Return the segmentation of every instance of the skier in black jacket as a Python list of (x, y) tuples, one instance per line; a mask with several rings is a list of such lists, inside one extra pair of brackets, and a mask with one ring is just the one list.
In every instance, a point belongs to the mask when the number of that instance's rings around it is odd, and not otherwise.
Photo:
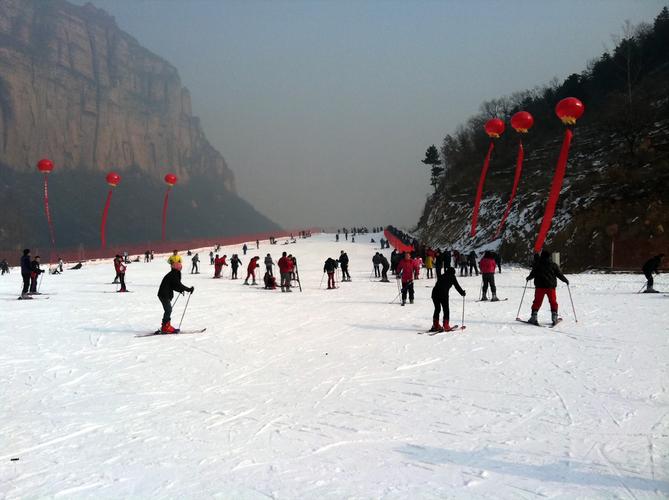
[(379, 254), (380, 256), (379, 260), (382, 267), (381, 272), (381, 282), (389, 282), (388, 275), (387, 277), (387, 272), (390, 266), (390, 265), (387, 259), (384, 254)]
[(37, 294), (37, 282), (40, 274), (44, 272), (40, 267), (40, 256), (35, 256), (34, 260), (30, 263), (31, 267), (30, 282), (30, 294)]
[(379, 252), (376, 252), (374, 256), (372, 258), (373, 267), (374, 271), (374, 275), (375, 277), (379, 277), (381, 276), (380, 269), (380, 256)]
[(330, 257), (325, 261), (323, 270), (328, 276), (328, 284), (327, 288), (332, 289), (336, 288), (335, 283), (335, 279), (334, 277), (335, 271), (338, 266), (337, 261)]
[(179, 330), (176, 329), (170, 324), (172, 308), (172, 301), (175, 291), (179, 293), (183, 293), (187, 291), (190, 293), (194, 293), (194, 287), (186, 287), (181, 281), (181, 272), (182, 266), (181, 262), (173, 262), (171, 269), (164, 277), (161, 282), (158, 293), (158, 297), (163, 307), (164, 311), (160, 332), (165, 334), (174, 333), (178, 333)]
[(350, 275), (348, 271), (349, 258), (347, 254), (342, 250), (340, 254), (339, 261), (341, 268), (342, 273), (341, 281), (351, 281)]
[(653, 287), (654, 282), (653, 279), (653, 273), (658, 274), (660, 273), (658, 271), (663, 259), (664, 254), (659, 254), (645, 262), (642, 268), (643, 273), (647, 279), (647, 285), (646, 289), (643, 293), (658, 293)]
[[(460, 286), (456, 277), (454, 268), (448, 267), (444, 273), (438, 277), (431, 295), (434, 306), (433, 325), (430, 331), (433, 332), (450, 331), (451, 327), (449, 323), (449, 291), (453, 285), (463, 298), (467, 294)], [(443, 307), (444, 314), (443, 327), (439, 324), (440, 311)]]
[(553, 326), (558, 323), (558, 304), (556, 298), (557, 279), (559, 279), (569, 286), (569, 280), (562, 273), (560, 269), (551, 259), (551, 253), (544, 249), (538, 259), (535, 257), (534, 263), (531, 271), (526, 280), (527, 281), (534, 279), (535, 291), (535, 297), (531, 307), (531, 317), (527, 322), (531, 324), (538, 325), (537, 314), (542, 304), (544, 296), (548, 296), (550, 306)]
[(20, 260), (21, 268), (21, 273), (23, 281), (23, 286), (22, 293), (20, 298), (32, 298), (27, 295), (29, 290), (31, 274), (31, 266), (30, 249), (24, 249), (23, 254)]

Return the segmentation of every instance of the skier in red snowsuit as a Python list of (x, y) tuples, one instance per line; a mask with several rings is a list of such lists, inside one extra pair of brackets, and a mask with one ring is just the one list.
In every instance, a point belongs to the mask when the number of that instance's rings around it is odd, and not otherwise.
[(244, 283), (246, 285), (250, 284), (248, 282), (249, 277), (252, 277), (252, 285), (256, 285), (255, 273), (255, 269), (259, 266), (258, 262), (259, 258), (259, 256), (254, 256), (249, 263), (247, 269), (247, 276)]
[(398, 263), (396, 270), (397, 279), (401, 278), (402, 286), (401, 290), (402, 300), (401, 305), (405, 305), (407, 293), (408, 291), (410, 303), (414, 303), (414, 291), (413, 282), (415, 266), (414, 262), (411, 258), (409, 252), (406, 252), (403, 259)]
[(224, 256), (219, 258), (218, 254), (217, 254), (214, 261), (215, 271), (214, 278), (220, 278), (221, 276), (221, 271), (223, 266), (228, 266), (227, 262), (226, 264), (226, 259), (227, 255), (222, 255)]

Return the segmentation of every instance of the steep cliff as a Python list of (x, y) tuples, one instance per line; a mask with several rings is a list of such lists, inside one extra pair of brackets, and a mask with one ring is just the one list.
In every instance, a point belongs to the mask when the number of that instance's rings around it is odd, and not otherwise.
[[(236, 194), (234, 178), (223, 157), (206, 139), (197, 117), (192, 116), (190, 94), (182, 85), (177, 70), (167, 62), (139, 45), (134, 38), (120, 30), (111, 16), (90, 4), (80, 7), (61, 0), (1, 0), (0, 5), (0, 162), (5, 178), (0, 184), (0, 207), (15, 230), (0, 226), (0, 248), (21, 240), (44, 240), (41, 231), (31, 231), (30, 226), (41, 225), (38, 203), (41, 194), (35, 190), (36, 162), (46, 156), (55, 162), (54, 183), (62, 174), (75, 197), (83, 193), (81, 186), (102, 184), (103, 174), (112, 169), (136, 183), (131, 189), (125, 180), (118, 190), (129, 189), (140, 198), (119, 210), (138, 226), (134, 232), (121, 228), (116, 241), (135, 241), (144, 237), (153, 223), (147, 219), (153, 208), (140, 205), (161, 191), (160, 181), (167, 172), (175, 172), (180, 178), (179, 189), (187, 190), (184, 218), (191, 221), (188, 231), (173, 231), (174, 237), (213, 236), (224, 233), (272, 230), (277, 226), (256, 212)], [(74, 212), (72, 196), (62, 197), (55, 210), (71, 211), (66, 228), (59, 231), (61, 245), (92, 244), (98, 223), (98, 199), (82, 205)], [(235, 229), (233, 220), (246, 220), (246, 227)], [(224, 209), (226, 222), (222, 225), (219, 220)], [(52, 196), (59, 198), (57, 189)]]
[(164, 60), (140, 46), (137, 41), (117, 27), (113, 18), (90, 4), (80, 8), (61, 0), (3, 0), (0, 5), (0, 161), (17, 168), (32, 169), (37, 159), (48, 156), (60, 167), (104, 170), (111, 166), (122, 169), (134, 165), (156, 177), (171, 169), (184, 179), (198, 173), (214, 174), (221, 177), (226, 190), (235, 192), (234, 179), (223, 158), (207, 141), (196, 117), (192, 116), (189, 91), (182, 86), (177, 70)]

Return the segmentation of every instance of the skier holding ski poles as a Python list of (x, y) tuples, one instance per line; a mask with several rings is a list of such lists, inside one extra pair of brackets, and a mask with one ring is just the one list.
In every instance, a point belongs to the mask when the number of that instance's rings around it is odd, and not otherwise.
[(653, 287), (654, 282), (653, 277), (653, 273), (659, 274), (659, 268), (661, 264), (665, 254), (660, 254), (653, 257), (644, 263), (642, 270), (647, 280), (646, 290), (642, 293), (658, 293)]
[(415, 265), (409, 252), (406, 252), (403, 259), (398, 264), (396, 269), (397, 279), (401, 279), (402, 286), (401, 289), (401, 296), (402, 298), (401, 305), (404, 306), (406, 302), (407, 292), (408, 292), (410, 304), (414, 304), (414, 291), (413, 280), (415, 268)]
[(496, 265), (492, 251), (486, 251), (479, 264), (482, 277), (482, 301), (487, 301), (487, 291), (489, 285), (492, 294), (491, 301), (495, 302), (499, 300), (496, 294), (495, 273)]
[[(450, 318), (449, 301), (449, 292), (451, 287), (454, 287), (463, 298), (466, 294), (466, 291), (462, 289), (457, 280), (454, 267), (447, 267), (445, 273), (438, 276), (432, 291), (431, 297), (434, 305), (433, 325), (429, 332), (435, 332), (450, 331), (457, 327), (451, 327), (449, 322)], [(440, 324), (439, 320), (441, 309), (443, 309), (443, 328)]]
[(569, 280), (562, 273), (559, 267), (551, 259), (551, 253), (544, 249), (538, 259), (536, 257), (530, 274), (527, 276), (526, 281), (534, 279), (535, 291), (535, 296), (531, 308), (531, 318), (526, 322), (537, 326), (539, 325), (537, 317), (538, 312), (543, 302), (544, 296), (548, 296), (551, 311), (552, 325), (554, 326), (561, 320), (558, 317), (558, 304), (556, 298), (556, 290), (558, 278), (569, 286)]
[(173, 292), (183, 293), (187, 291), (192, 294), (194, 291), (194, 287), (187, 287), (181, 281), (181, 272), (182, 266), (181, 262), (175, 262), (171, 264), (171, 270), (164, 277), (161, 282), (157, 295), (164, 309), (164, 314), (162, 320), (161, 327), (159, 331), (164, 334), (178, 333), (180, 331), (174, 328), (170, 323), (171, 319)]

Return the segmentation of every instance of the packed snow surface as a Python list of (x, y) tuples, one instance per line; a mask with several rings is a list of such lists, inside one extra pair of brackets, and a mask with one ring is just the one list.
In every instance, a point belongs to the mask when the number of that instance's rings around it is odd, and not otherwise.
[[(499, 296), (510, 300), (496, 303), (479, 303), (480, 276), (459, 279), (466, 291), (464, 331), (417, 336), (432, 325), (431, 280), (416, 280), (416, 304), (399, 307), (396, 282), (380, 283), (373, 280), (371, 258), (376, 248), (368, 235), (337, 243), (328, 233), (290, 244), (262, 245), (243, 256), (240, 248), (223, 248), (221, 253), (238, 253), (244, 263), (239, 280), (214, 280), (206, 249), (200, 252), (202, 274), (189, 275), (190, 259), (184, 258), (183, 283), (196, 286), (183, 321), (183, 329), (208, 328), (202, 334), (138, 337), (159, 327), (162, 309), (155, 293), (167, 269), (166, 256), (127, 266), (129, 294), (114, 293), (112, 262), (84, 263), (83, 269), (45, 277), (40, 290), (48, 294), (31, 301), (16, 301), (20, 285), (19, 270), (1, 277), (0, 386), (0, 498), (397, 498), (666, 498), (669, 492), (668, 296), (636, 294), (645, 281), (640, 275), (569, 275), (578, 322), (574, 318), (566, 286), (557, 287), (562, 321), (554, 330), (515, 322), (528, 270), (506, 267), (496, 276)], [(284, 250), (297, 256), (303, 292), (283, 293), (242, 284), (249, 257), (271, 252), (275, 262)], [(328, 256), (337, 257), (341, 249), (348, 251), (353, 280), (326, 291), (322, 264)], [(451, 324), (462, 324), (463, 299), (451, 290)], [(187, 298), (177, 300), (172, 321), (178, 325)], [(525, 295), (520, 316), (528, 318), (532, 285)], [(548, 304), (544, 304), (539, 320), (549, 322)], [(666, 277), (660, 275), (656, 288), (669, 289)]]

